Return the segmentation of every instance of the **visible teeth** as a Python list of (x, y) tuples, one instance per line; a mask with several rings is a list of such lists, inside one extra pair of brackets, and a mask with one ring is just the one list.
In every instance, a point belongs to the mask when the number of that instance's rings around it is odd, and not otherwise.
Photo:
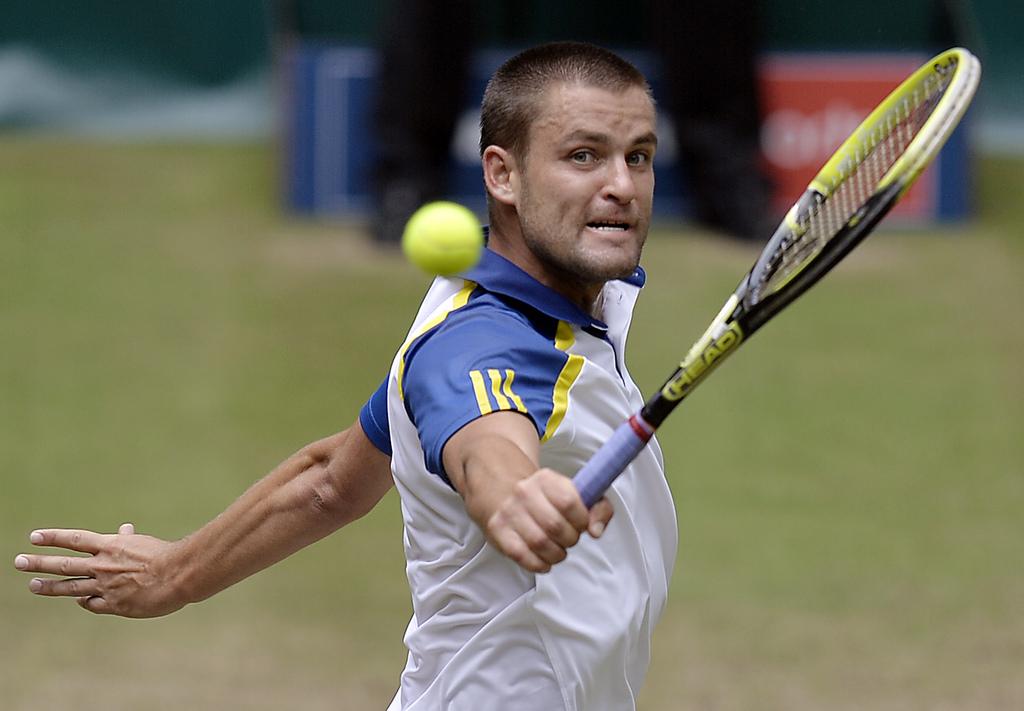
[(613, 230), (622, 231), (627, 229), (627, 225), (619, 223), (591, 223), (590, 227), (601, 230)]

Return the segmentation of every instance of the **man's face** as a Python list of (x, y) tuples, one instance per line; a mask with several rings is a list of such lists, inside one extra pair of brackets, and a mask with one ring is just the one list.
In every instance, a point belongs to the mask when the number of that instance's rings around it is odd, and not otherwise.
[(654, 105), (643, 89), (633, 86), (619, 93), (576, 83), (552, 85), (539, 105), (538, 117), (531, 127), (526, 157), (521, 165), (516, 207), (525, 243), (548, 275), (572, 286), (593, 287), (611, 279), (629, 276), (637, 267), (649, 227), (654, 189), (653, 159), (656, 146)]

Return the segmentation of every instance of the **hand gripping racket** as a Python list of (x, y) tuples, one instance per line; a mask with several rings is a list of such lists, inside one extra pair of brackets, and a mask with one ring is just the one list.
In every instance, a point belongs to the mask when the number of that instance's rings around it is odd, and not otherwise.
[(945, 143), (970, 104), (980, 78), (980, 63), (969, 51), (958, 47), (939, 54), (907, 78), (864, 121), (824, 165), (770, 239), (753, 266), (703, 334), (662, 387), (610, 437), (572, 479), (587, 506), (592, 506), (642, 449), (671, 411), (750, 336), (819, 280), (864, 239), (908, 189)]

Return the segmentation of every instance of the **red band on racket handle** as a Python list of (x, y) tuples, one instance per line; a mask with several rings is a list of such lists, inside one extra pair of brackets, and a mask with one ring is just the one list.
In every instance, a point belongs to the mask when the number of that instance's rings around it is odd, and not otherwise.
[(640, 413), (636, 413), (618, 427), (614, 433), (579, 471), (573, 478), (573, 482), (587, 507), (593, 506), (617, 477), (626, 469), (644, 447), (654, 433), (654, 429), (642, 417)]
[(637, 436), (645, 443), (653, 436), (655, 430), (647, 423), (639, 412), (631, 416), (627, 421)]

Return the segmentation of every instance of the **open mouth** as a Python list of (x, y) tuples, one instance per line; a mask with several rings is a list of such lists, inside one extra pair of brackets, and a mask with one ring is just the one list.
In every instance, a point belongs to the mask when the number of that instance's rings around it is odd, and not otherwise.
[(597, 221), (587, 223), (587, 227), (594, 230), (608, 232), (618, 232), (630, 230), (631, 225), (625, 222), (609, 221)]

